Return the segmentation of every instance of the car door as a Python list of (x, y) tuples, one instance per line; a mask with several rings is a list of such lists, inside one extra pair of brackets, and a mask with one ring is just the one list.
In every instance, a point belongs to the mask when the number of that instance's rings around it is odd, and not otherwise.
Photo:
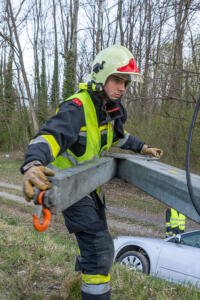
[(200, 231), (197, 232), (189, 233), (181, 235), (181, 238), (179, 242), (176, 242), (176, 238), (172, 238), (164, 243), (159, 256), (157, 264), (156, 273), (157, 276), (167, 280), (185, 283), (189, 281), (193, 284), (197, 284), (200, 288)]

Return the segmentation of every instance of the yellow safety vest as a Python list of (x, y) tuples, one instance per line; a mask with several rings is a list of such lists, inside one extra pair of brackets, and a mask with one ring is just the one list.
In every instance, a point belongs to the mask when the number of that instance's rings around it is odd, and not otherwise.
[(171, 213), (170, 224), (171, 228), (179, 227), (180, 230), (185, 230), (185, 217), (184, 215), (180, 213), (178, 215), (178, 212), (172, 208), (171, 209)]
[[(112, 144), (113, 140), (114, 131), (109, 121), (108, 124), (99, 127), (95, 108), (92, 100), (90, 96), (87, 91), (82, 91), (79, 93), (73, 95), (64, 101), (68, 101), (72, 99), (77, 98), (82, 101), (85, 117), (86, 126), (81, 128), (81, 132), (85, 132), (87, 138), (86, 143), (86, 148), (85, 153), (81, 156), (77, 157), (73, 152), (68, 149), (65, 153), (63, 153), (57, 157), (52, 163), (53, 166), (58, 168), (62, 170), (68, 168), (86, 161), (88, 161), (100, 156), (103, 151), (108, 151)], [(107, 130), (107, 143), (101, 148), (101, 130)], [(60, 107), (58, 107), (57, 112), (58, 112)]]

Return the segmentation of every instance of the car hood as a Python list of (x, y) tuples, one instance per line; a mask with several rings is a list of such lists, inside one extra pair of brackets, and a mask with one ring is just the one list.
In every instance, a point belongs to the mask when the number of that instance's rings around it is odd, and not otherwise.
[(114, 239), (115, 257), (116, 257), (121, 249), (127, 246), (131, 245), (135, 245), (140, 247), (147, 251), (150, 256), (151, 256), (151, 253), (155, 253), (155, 249), (158, 255), (158, 252), (166, 241), (167, 239), (150, 238), (146, 237), (127, 236), (118, 236)]
[(145, 237), (129, 236), (116, 236), (118, 237), (114, 238), (114, 243), (116, 246), (122, 244), (129, 242), (127, 243), (144, 243), (157, 245), (161, 245), (168, 239), (151, 238)]

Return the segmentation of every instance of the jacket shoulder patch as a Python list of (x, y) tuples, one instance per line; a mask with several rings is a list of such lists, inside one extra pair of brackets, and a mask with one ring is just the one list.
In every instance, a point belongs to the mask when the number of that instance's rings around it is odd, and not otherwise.
[(76, 98), (71, 101), (76, 104), (76, 105), (80, 107), (80, 106), (84, 105), (83, 104), (80, 99)]

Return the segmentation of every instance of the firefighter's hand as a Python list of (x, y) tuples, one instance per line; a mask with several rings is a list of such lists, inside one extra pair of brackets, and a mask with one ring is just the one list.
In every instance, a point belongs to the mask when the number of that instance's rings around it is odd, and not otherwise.
[(151, 155), (157, 158), (159, 158), (163, 155), (163, 151), (161, 149), (157, 148), (152, 148), (148, 147), (145, 143), (142, 148), (140, 153), (143, 155)]
[(23, 191), (25, 198), (26, 201), (30, 202), (34, 194), (33, 186), (41, 190), (46, 190), (51, 188), (50, 182), (49, 181), (46, 176), (53, 176), (55, 175), (54, 171), (44, 166), (33, 166), (25, 172), (23, 182)]

